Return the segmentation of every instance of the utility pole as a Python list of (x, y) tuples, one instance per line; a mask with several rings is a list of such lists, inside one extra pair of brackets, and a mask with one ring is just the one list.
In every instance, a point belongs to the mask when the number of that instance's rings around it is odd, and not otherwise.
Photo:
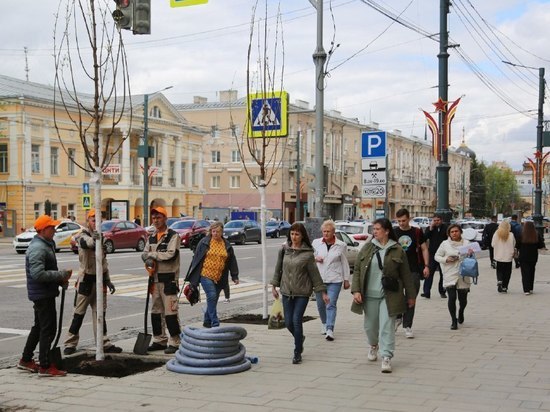
[[(543, 67), (538, 68), (517, 64), (507, 61), (502, 61), (502, 62), (511, 66), (524, 68), (538, 70), (539, 76), (538, 116), (537, 121), (537, 126), (535, 162), (535, 172), (534, 209), (533, 220), (536, 228), (539, 234), (543, 235), (544, 231), (542, 209), (542, 180), (544, 172), (544, 165), (546, 158), (543, 154), (543, 147), (544, 111), (545, 89), (545, 68)], [(527, 160), (531, 162), (531, 158)]]
[(315, 204), (314, 217), (321, 218), (325, 216), (324, 209), (324, 191), (326, 184), (324, 174), (324, 80), (325, 78), (324, 67), (327, 57), (327, 55), (323, 47), (323, 0), (310, 0), (310, 3), (317, 9), (317, 47), (313, 55), (316, 69), (316, 105), (315, 109), (316, 113), (315, 142), (315, 169), (316, 173), (315, 182)]
[(296, 151), (297, 155), (296, 162), (297, 160), (296, 169), (296, 206), (295, 221), (301, 220), (301, 188), (300, 175), (301, 171), (300, 166), (300, 141), (301, 129), (299, 128), (297, 132), (296, 139)]
[(149, 224), (149, 205), (148, 194), (149, 186), (148, 188), (149, 179), (148, 160), (150, 156), (150, 148), (148, 142), (148, 94), (144, 94), (144, 101), (143, 105), (144, 111), (144, 123), (143, 140), (142, 144), (140, 148), (140, 155), (143, 159), (143, 187), (144, 191), (143, 198), (143, 227), (147, 227)]
[(436, 170), (437, 192), (437, 207), (436, 212), (442, 216), (445, 223), (449, 223), (451, 219), (451, 212), (449, 208), (449, 173), (450, 167), (448, 163), (448, 148), (445, 140), (447, 101), (448, 103), (448, 60), (449, 56), (448, 51), (448, 40), (447, 17), (449, 13), (449, 0), (440, 0), (440, 50), (438, 55), (439, 67), (439, 97), (444, 103), (444, 110), (439, 111), (439, 146), (441, 150), (440, 158)]

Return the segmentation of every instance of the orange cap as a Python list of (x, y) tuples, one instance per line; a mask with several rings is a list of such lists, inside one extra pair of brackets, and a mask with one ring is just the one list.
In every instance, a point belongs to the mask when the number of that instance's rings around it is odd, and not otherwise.
[(165, 209), (163, 207), (159, 206), (155, 206), (155, 207), (151, 209), (151, 215), (154, 212), (156, 212), (165, 216), (166, 217), (167, 217), (167, 213)]
[(87, 215), (87, 218), (94, 217), (95, 217), (95, 209), (90, 209)]
[(34, 228), (38, 231), (40, 231), (50, 226), (54, 226), (54, 227), (61, 223), (61, 221), (52, 219), (52, 217), (48, 215), (40, 215), (42, 216), (38, 217), (34, 224)]

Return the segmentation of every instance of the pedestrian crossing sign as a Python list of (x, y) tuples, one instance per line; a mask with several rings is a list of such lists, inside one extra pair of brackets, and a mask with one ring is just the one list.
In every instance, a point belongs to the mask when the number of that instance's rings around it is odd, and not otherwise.
[(248, 137), (258, 138), (259, 137), (284, 137), (288, 136), (288, 93), (283, 91), (274, 92), (250, 94), (248, 98), (248, 111), (249, 115), (248, 124)]
[(85, 195), (82, 195), (82, 207), (84, 210), (88, 210), (91, 209), (91, 195), (87, 194), (83, 194)]

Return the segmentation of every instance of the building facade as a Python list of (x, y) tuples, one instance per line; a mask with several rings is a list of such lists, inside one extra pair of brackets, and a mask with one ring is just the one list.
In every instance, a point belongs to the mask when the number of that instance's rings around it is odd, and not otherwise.
[[(83, 205), (83, 184), (89, 182), (91, 177), (77, 129), (60, 106), (54, 107), (54, 87), (0, 76), (0, 214), (4, 236), (12, 236), (31, 226), (36, 217), (48, 210), (54, 218), (68, 218), (73, 216), (79, 221), (84, 221), (86, 205)], [(151, 158), (149, 204), (166, 206), (169, 213), (177, 216), (181, 214), (198, 215), (203, 194), (202, 179), (202, 134), (196, 129), (189, 126), (162, 94), (158, 93), (149, 97), (148, 125), (149, 143), (155, 150)], [(113, 135), (107, 153), (113, 156), (108, 169), (110, 174), (103, 175), (101, 208), (104, 219), (143, 216), (143, 159), (137, 156), (144, 129), (143, 96), (133, 96), (133, 106), (124, 115)], [(99, 145), (105, 144), (106, 139), (103, 135)], [(102, 129), (106, 130), (111, 125), (105, 124)], [(54, 123), (54, 109), (58, 128)], [(83, 94), (83, 100), (91, 97)]]

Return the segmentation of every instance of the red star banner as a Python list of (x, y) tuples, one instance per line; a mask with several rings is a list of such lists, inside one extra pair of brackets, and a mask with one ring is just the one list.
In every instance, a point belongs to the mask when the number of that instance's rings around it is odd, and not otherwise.
[(426, 118), (427, 123), (432, 135), (432, 146), (433, 154), (436, 159), (439, 159), (440, 155), (440, 150), (438, 142), (439, 142), (439, 131), (437, 123), (433, 117), (427, 112), (423, 111)]
[(436, 113), (437, 112), (446, 112), (447, 110), (447, 104), (448, 102), (441, 99), (443, 98), (439, 97), (437, 101), (438, 102), (432, 103), (434, 105)]
[(454, 117), (456, 113), (457, 107), (462, 97), (460, 97), (452, 103), (445, 115), (445, 124), (444, 135), (443, 150), (446, 150), (451, 144), (451, 124)]

